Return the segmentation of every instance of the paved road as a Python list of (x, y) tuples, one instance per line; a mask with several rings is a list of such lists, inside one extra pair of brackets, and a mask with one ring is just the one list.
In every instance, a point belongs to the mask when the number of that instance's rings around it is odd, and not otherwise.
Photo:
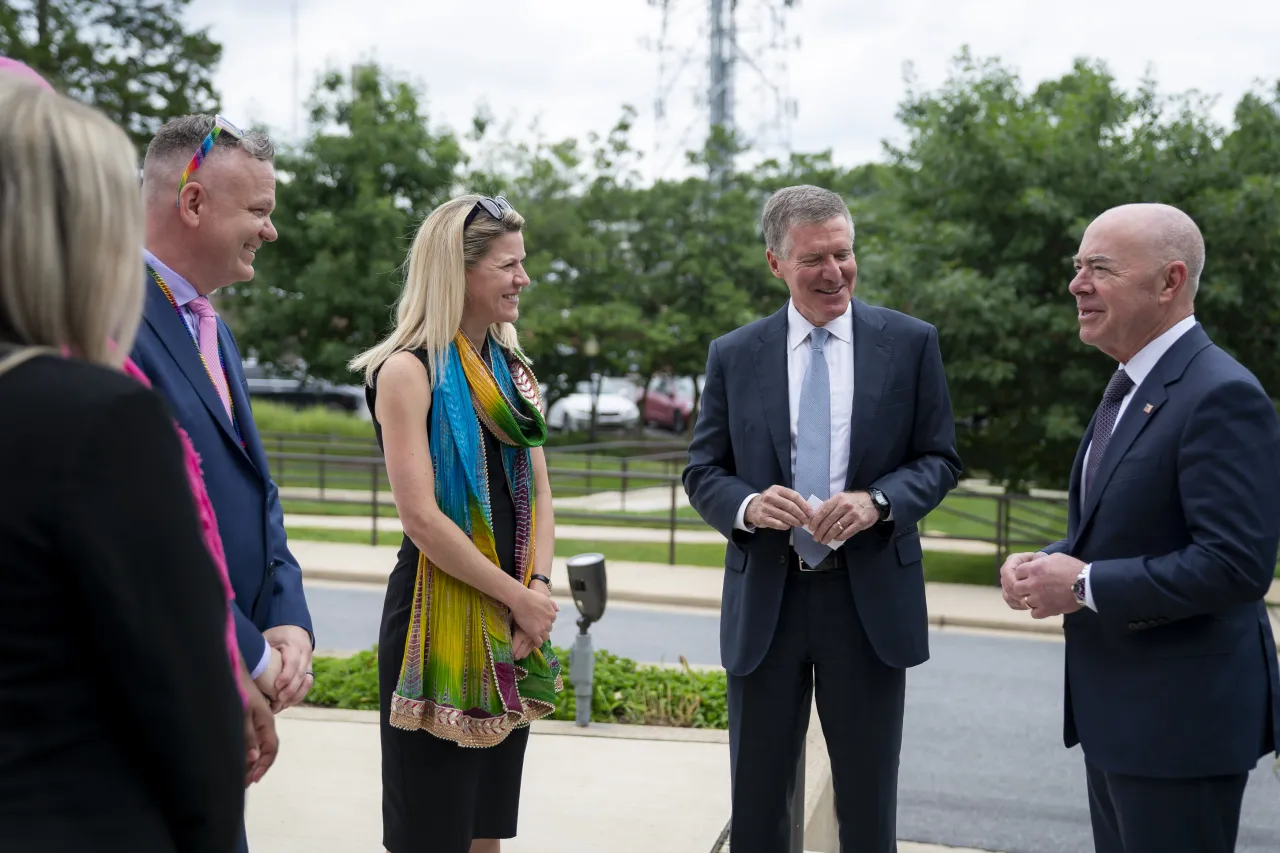
[[(934, 631), (931, 636), (932, 660), (910, 673), (899, 792), (899, 836), (905, 839), (1012, 853), (1092, 853), (1082, 764), (1079, 751), (1061, 748), (1062, 645), (1057, 642), (1013, 636)], [(682, 653), (693, 664), (718, 664), (718, 614), (709, 611), (673, 610), (614, 604), (592, 632), (597, 646), (637, 660), (675, 662)], [(308, 588), (319, 648), (354, 650), (374, 644), (383, 594), (373, 588), (313, 583)], [(1280, 848), (1280, 783), (1265, 760), (1252, 776), (1246, 794), (1238, 853), (1273, 853)], [(559, 645), (569, 645), (576, 630), (572, 606), (565, 603), (552, 639)]]
[[(613, 651), (639, 661), (676, 663), (682, 653), (693, 664), (719, 665), (717, 612), (689, 609), (671, 610), (639, 605), (614, 603), (609, 605), (603, 620), (591, 629), (594, 647)], [(319, 649), (349, 652), (368, 648), (376, 643), (383, 597), (382, 590), (366, 586), (309, 582), (306, 587)], [(578, 630), (575, 624), (577, 614), (571, 602), (558, 599), (561, 609), (551, 640), (559, 647), (570, 647)]]

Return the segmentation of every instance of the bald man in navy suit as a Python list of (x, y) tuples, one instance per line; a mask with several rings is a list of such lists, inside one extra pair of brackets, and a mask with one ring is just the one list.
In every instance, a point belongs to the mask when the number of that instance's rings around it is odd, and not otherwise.
[(1274, 404), (1252, 373), (1212, 342), (1194, 316), (1194, 298), (1205, 259), (1202, 235), (1188, 215), (1164, 205), (1129, 205), (1107, 211), (1089, 226), (1082, 239), (1070, 292), (1075, 297), (1081, 339), (1119, 362), (1079, 448), (1071, 476), (1068, 536), (1037, 553), (1010, 555), (1001, 572), (1006, 602), (1039, 618), (1065, 613), (1066, 657), (1065, 744), (1083, 746), (1095, 848), (1100, 853), (1229, 853), (1234, 850), (1247, 774), (1280, 740), (1280, 683), (1274, 639), (1263, 599), (1272, 581), (1280, 538), (1280, 421)]

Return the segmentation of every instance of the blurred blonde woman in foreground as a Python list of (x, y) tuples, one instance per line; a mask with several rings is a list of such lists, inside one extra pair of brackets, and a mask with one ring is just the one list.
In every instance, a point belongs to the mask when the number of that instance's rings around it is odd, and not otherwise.
[(57, 851), (230, 851), (238, 839), (245, 778), (245, 730), (226, 641), (226, 598), (202, 531), (178, 435), (159, 397), (120, 371), (141, 317), (143, 221), (136, 154), (124, 133), (98, 112), (68, 100), (35, 81), (0, 70), (0, 833), (6, 846)]

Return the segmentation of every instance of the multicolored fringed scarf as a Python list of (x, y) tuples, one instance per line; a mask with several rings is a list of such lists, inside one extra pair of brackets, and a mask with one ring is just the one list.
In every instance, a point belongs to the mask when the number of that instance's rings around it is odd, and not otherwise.
[[(423, 553), (419, 559), (404, 660), (390, 711), (390, 724), (406, 730), (422, 729), (466, 747), (488, 747), (499, 743), (518, 727), (553, 712), (555, 694), (563, 688), (560, 666), (548, 642), (519, 661), (513, 659), (511, 610), (432, 564)], [(460, 331), (447, 351), (433, 395), (428, 429), (435, 477), (435, 497), (442, 511), (470, 536), (477, 549), (496, 565), (500, 565), (493, 536), (489, 483), (482, 430), (486, 429), (500, 441), (503, 467), (514, 499), (516, 522), (515, 568), (526, 587), (534, 568), (536, 517), (530, 448), (543, 445), (547, 429), (540, 410), (538, 386), (527, 363), (516, 353), (508, 353), (491, 339), (492, 368)]]

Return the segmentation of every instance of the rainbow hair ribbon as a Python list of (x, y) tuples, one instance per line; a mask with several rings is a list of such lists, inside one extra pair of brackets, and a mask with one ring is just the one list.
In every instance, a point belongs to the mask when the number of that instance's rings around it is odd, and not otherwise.
[(180, 177), (178, 191), (179, 195), (192, 174), (200, 168), (216, 141), (223, 131), (227, 132), (234, 138), (238, 140), (243, 138), (244, 134), (241, 130), (220, 115), (216, 115), (213, 126), (202, 142)]

